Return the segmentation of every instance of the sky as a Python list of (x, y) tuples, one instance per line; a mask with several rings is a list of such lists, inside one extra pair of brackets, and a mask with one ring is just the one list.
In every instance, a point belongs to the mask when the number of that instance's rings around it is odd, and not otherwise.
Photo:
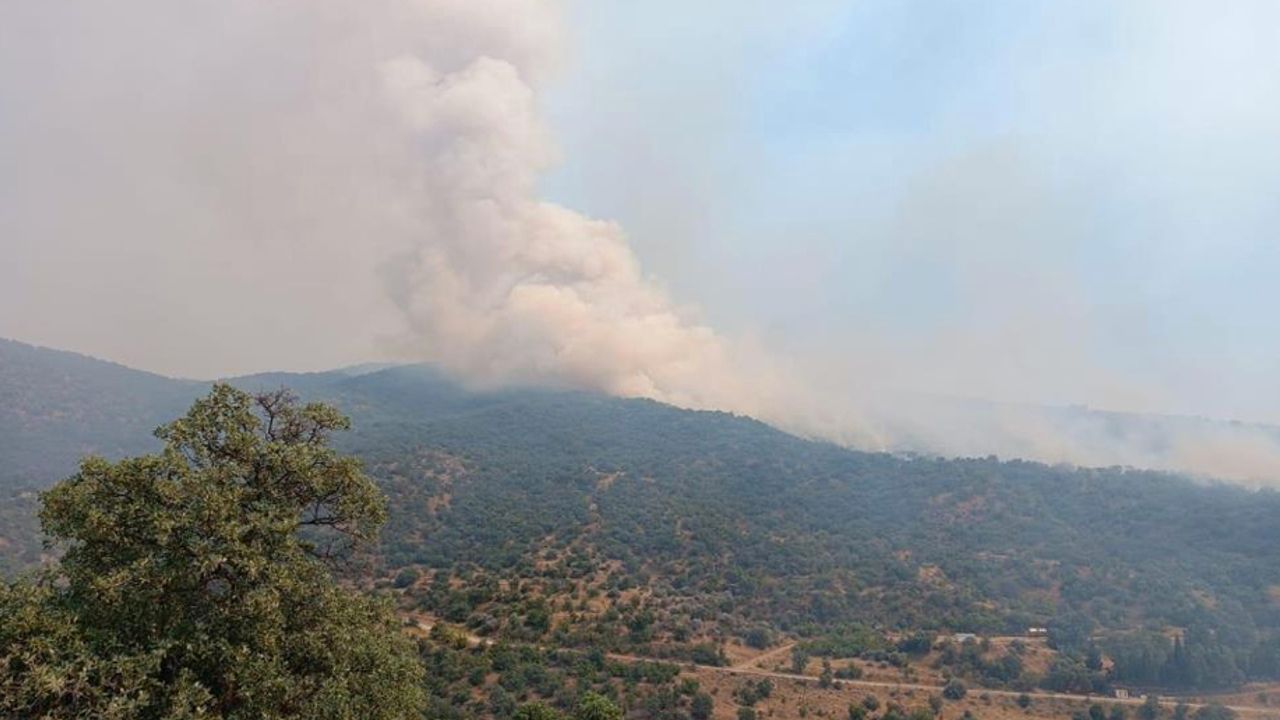
[(829, 362), (827, 373), (954, 395), (1280, 422), (1280, 334), (1274, 308), (1280, 307), (1280, 134), (1280, 6), (1269, 2), (889, 2), (803, 3), (808, 16), (781, 21), (759, 3), (582, 3), (571, 16), (577, 55), (550, 103), (564, 162), (547, 180), (547, 193), (589, 213), (619, 219), (648, 267), (683, 300), (697, 304), (718, 327), (759, 336), (765, 344)]
[[(525, 383), (578, 387), (757, 415), (787, 428), (880, 449), (907, 435), (946, 453), (997, 451), (1055, 460), (1215, 469), (1225, 456), (1259, 458), (1236, 475), (1280, 477), (1280, 445), (1256, 437), (1173, 459), (1098, 446), (1096, 428), (1026, 431), (1027, 417), (1000, 417), (989, 433), (935, 405), (903, 415), (919, 398), (1095, 408), (1280, 423), (1280, 283), (1280, 81), (1280, 5), (1266, 1), (980, 2), (858, 0), (653, 2), (524, 0), (213, 1), (19, 2), (0, 5), (0, 336), (76, 351), (175, 376), (206, 378), (277, 369), (316, 370), (373, 360), (429, 361), (478, 386)], [(1161, 435), (1144, 446), (1182, 446)]]

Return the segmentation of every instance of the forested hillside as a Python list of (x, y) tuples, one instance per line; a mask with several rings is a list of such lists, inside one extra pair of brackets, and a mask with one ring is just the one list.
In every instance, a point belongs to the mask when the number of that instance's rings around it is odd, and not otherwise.
[(150, 435), (157, 426), (179, 415), (206, 386), (199, 383), (175, 380), (76, 354), (42, 348), (0, 338), (0, 573), (37, 560), (40, 550), (36, 535), (34, 490), (43, 489), (75, 470), (80, 457), (91, 453), (117, 457), (156, 449), (160, 444)]
[[(1016, 634), (1033, 625), (1050, 625), (1056, 645), (1080, 657), (1040, 680), (1059, 690), (1089, 690), (1104, 683), (1088, 656), (1099, 649), (1123, 660), (1111, 679), (1157, 685), (1222, 686), (1277, 672), (1280, 577), (1280, 495), (1136, 471), (1053, 468), (1035, 463), (891, 457), (800, 440), (748, 419), (573, 393), (519, 392), (467, 396), (418, 369), (398, 369), (345, 382), (342, 391), (393, 410), (381, 421), (367, 415), (354, 441), (396, 502), (383, 544), (388, 565), (443, 569), (467, 580), (460, 590), (439, 582), (420, 589), (422, 607), (481, 629), (537, 635), (550, 632), (569, 644), (707, 659), (707, 648), (729, 634), (749, 638), (781, 631), (815, 639), (814, 652), (870, 653), (896, 649), (879, 640), (884, 629), (909, 634), (921, 630)], [(514, 577), (528, 585), (517, 595), (497, 591)], [(1175, 646), (1161, 631), (1184, 630), (1174, 659)], [(995, 671), (979, 667), (980, 680), (999, 680)], [(595, 604), (592, 592), (622, 601)], [(436, 408), (414, 420), (413, 407)]]
[(51, 472), (62, 474), (74, 469), (79, 457), (88, 453), (119, 455), (156, 447), (149, 434), (156, 426), (182, 411), (205, 386), (196, 382), (178, 381), (73, 353), (50, 350), (0, 338), (0, 454), (4, 459), (4, 487), (26, 484), (48, 486)]
[[(725, 639), (766, 646), (779, 634), (800, 638), (805, 653), (898, 662), (939, 631), (1018, 635), (1033, 625), (1047, 625), (1060, 654), (1052, 667), (1035, 672), (1012, 653), (997, 657), (956, 649), (942, 659), (953, 673), (992, 686), (1093, 690), (1112, 682), (1192, 688), (1224, 687), (1280, 672), (1280, 493), (1201, 484), (1175, 476), (1121, 469), (1083, 470), (990, 459), (943, 460), (863, 453), (796, 438), (746, 418), (576, 392), (533, 390), (470, 392), (424, 367), (399, 367), (360, 372), (256, 376), (235, 381), (246, 389), (293, 388), (305, 398), (329, 400), (351, 415), (355, 431), (338, 439), (344, 449), (358, 453), (391, 499), (378, 562), (382, 574), (405, 591), (405, 607), (508, 639), (716, 662)], [(119, 454), (205, 388), (83, 358), (9, 343), (0, 357), (4, 468), (0, 486), (7, 495), (50, 483), (70, 470), (72, 455), (86, 451)], [(1, 531), (10, 568), (30, 558), (35, 539), (21, 503), (6, 503)]]

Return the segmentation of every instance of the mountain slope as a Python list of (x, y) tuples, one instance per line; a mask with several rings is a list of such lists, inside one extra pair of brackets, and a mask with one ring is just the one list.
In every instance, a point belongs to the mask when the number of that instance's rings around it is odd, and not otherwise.
[(159, 446), (151, 434), (154, 428), (179, 414), (202, 389), (202, 384), (170, 379), (77, 354), (38, 347), (0, 338), (0, 576), (38, 561), (42, 555), (35, 518), (36, 492), (74, 471), (81, 456), (95, 454), (117, 457), (149, 451)]
[[(405, 575), (407, 603), (481, 631), (546, 642), (693, 657), (727, 637), (782, 633), (808, 638), (815, 651), (883, 652), (888, 631), (1020, 632), (1030, 625), (1051, 625), (1056, 645), (1081, 657), (1050, 684), (1068, 690), (1097, 681), (1083, 661), (1095, 641), (1120, 660), (1117, 678), (1159, 684), (1170, 680), (1146, 665), (1170, 647), (1163, 631), (1186, 637), (1185, 656), (1215, 658), (1186, 686), (1207, 687), (1280, 674), (1280, 494), (1201, 484), (1172, 475), (1118, 469), (1081, 470), (991, 459), (947, 460), (855, 452), (794, 437), (747, 418), (585, 393), (521, 389), (474, 393), (421, 366), (309, 374), (269, 373), (235, 380), (244, 389), (293, 388), (306, 398), (332, 401), (351, 416), (356, 429), (337, 440), (344, 449), (358, 453), (389, 495), (390, 518), (377, 559), (389, 577), (401, 568), (417, 568), (424, 581)], [(0, 490), (46, 486), (70, 470), (71, 457), (86, 448), (110, 454), (145, 451), (150, 427), (177, 415), (206, 385), (166, 379), (67, 354), (6, 343), (0, 356), (6, 452), (23, 459), (0, 473)], [(6, 505), (0, 523), (10, 567), (32, 559), (31, 495)], [(1029, 682), (1020, 671), (998, 682)]]
[[(589, 394), (523, 390), (470, 394), (423, 368), (397, 368), (335, 382), (322, 391), (353, 414), (358, 429), (343, 442), (364, 457), (393, 500), (382, 556), (388, 567), (418, 566), (461, 584), (458, 590), (438, 583), (411, 591), (422, 608), (474, 626), (536, 636), (543, 612), (580, 605), (595, 592), (641, 604), (610, 603), (600, 612), (583, 611), (560, 631), (559, 641), (642, 653), (695, 652), (698, 642), (763, 628), (817, 638), (840, 638), (855, 627), (1017, 633), (1032, 625), (1052, 625), (1059, 645), (1084, 654), (1093, 635), (1118, 656), (1154, 639), (1144, 630), (1182, 629), (1193, 654), (1215, 658), (1191, 686), (1219, 686), (1280, 671), (1280, 525), (1280, 494), (1198, 483), (1172, 475), (1121, 469), (1082, 470), (992, 459), (949, 460), (862, 453), (795, 438), (751, 419)], [(514, 598), (476, 589), (514, 585), (525, 590)], [(1130, 680), (1160, 684), (1125, 665)]]
[(4, 474), (0, 487), (46, 486), (52, 476), (61, 476), (73, 470), (80, 456), (91, 453), (115, 456), (139, 452), (155, 445), (149, 441), (151, 430), (183, 409), (203, 386), (198, 383), (170, 379), (81, 355), (32, 346), (0, 338), (0, 457), (4, 457)]

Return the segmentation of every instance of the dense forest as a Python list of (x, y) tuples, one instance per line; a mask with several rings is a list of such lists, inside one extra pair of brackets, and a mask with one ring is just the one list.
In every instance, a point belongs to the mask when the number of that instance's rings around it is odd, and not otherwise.
[[(1050, 669), (1033, 673), (1013, 650), (999, 656), (965, 644), (944, 647), (940, 659), (952, 674), (992, 687), (1095, 691), (1116, 684), (1186, 690), (1222, 688), (1280, 673), (1280, 494), (1128, 469), (1079, 469), (992, 458), (946, 459), (857, 452), (788, 435), (748, 418), (578, 392), (522, 389), (480, 392), (458, 386), (426, 367), (395, 367), (303, 375), (273, 374), (235, 380), (249, 390), (291, 387), (305, 398), (332, 401), (353, 419), (354, 431), (336, 439), (342, 450), (357, 453), (391, 500), (378, 551), (363, 559), (402, 596), (405, 611), (422, 611), (478, 635), (582, 651), (624, 652), (708, 664), (723, 663), (722, 644), (732, 638), (760, 647), (783, 635), (801, 639), (803, 652), (822, 657), (864, 657), (890, 663), (933, 649), (938, 634), (1020, 635), (1030, 626), (1046, 626), (1058, 654)], [(146, 374), (67, 354), (4, 342), (0, 347), (0, 449), (6, 461), (1, 477), (0, 550), (10, 572), (41, 554), (30, 514), (35, 491), (71, 472), (79, 452), (117, 455), (138, 450), (139, 428), (159, 424), (208, 386)]]

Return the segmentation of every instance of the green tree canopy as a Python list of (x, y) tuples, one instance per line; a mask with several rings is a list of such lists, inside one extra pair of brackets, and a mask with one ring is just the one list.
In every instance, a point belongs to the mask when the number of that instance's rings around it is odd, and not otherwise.
[(563, 720), (563, 716), (560, 712), (543, 702), (531, 702), (518, 707), (513, 716), (515, 720)]
[(694, 720), (709, 720), (712, 716), (714, 708), (714, 700), (711, 695), (705, 692), (698, 692), (693, 698), (691, 702), (690, 715)]
[(42, 718), (405, 718), (418, 716), (423, 702), (421, 668), (387, 605), (338, 586), (329, 571), (332, 560), (375, 533), (385, 517), (381, 496), (356, 459), (340, 455), (328, 446), (330, 433), (347, 428), (347, 420), (326, 404), (300, 404), (285, 390), (255, 397), (220, 383), (182, 418), (156, 431), (166, 445), (160, 453), (111, 462), (98, 458), (85, 459), (78, 473), (44, 493), (41, 521), (47, 535), (66, 549), (60, 563), (38, 577), (0, 589), (0, 716)]
[(623, 716), (621, 709), (612, 701), (603, 695), (592, 691), (588, 691), (582, 695), (574, 715), (575, 720), (621, 720)]
[(943, 690), (943, 695), (946, 699), (956, 701), (963, 699), (966, 696), (968, 688), (964, 682), (956, 678), (951, 678), (946, 684)]

